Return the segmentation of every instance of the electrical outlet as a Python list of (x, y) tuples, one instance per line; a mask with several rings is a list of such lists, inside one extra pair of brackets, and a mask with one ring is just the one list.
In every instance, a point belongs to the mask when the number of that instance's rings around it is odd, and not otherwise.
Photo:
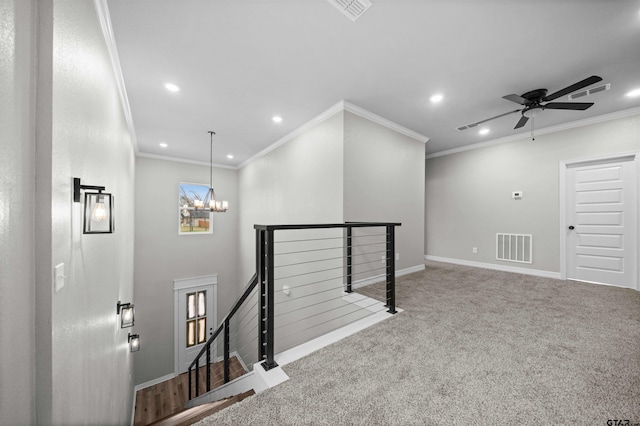
[(473, 254), (477, 254), (478, 253), (478, 249), (477, 247), (473, 247), (472, 250)]

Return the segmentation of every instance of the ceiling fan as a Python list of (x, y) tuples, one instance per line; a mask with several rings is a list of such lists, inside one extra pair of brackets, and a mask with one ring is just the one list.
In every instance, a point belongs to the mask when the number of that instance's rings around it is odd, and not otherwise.
[(467, 125), (460, 129), (474, 127), (480, 124), (517, 112), (521, 112), (522, 116), (515, 126), (514, 130), (523, 127), (529, 119), (534, 117), (546, 109), (575, 110), (585, 110), (594, 105), (593, 103), (577, 102), (549, 102), (603, 80), (598, 76), (591, 76), (551, 94), (547, 96), (547, 89), (538, 89), (529, 91), (521, 95), (511, 94), (502, 97), (525, 107), (518, 109)]

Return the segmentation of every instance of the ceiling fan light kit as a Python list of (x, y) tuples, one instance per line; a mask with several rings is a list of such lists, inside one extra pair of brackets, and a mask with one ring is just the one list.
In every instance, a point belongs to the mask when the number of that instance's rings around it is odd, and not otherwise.
[(464, 130), (501, 117), (518, 112), (521, 112), (521, 117), (514, 127), (516, 129), (523, 127), (528, 121), (540, 115), (540, 113), (547, 109), (566, 110), (582, 111), (587, 109), (594, 105), (593, 103), (581, 102), (550, 102), (556, 99), (577, 91), (603, 80), (598, 76), (592, 76), (564, 88), (547, 96), (547, 89), (537, 89), (529, 91), (521, 95), (511, 94), (503, 96), (503, 98), (512, 102), (520, 104), (523, 108), (511, 111), (480, 121), (456, 128), (459, 130)]

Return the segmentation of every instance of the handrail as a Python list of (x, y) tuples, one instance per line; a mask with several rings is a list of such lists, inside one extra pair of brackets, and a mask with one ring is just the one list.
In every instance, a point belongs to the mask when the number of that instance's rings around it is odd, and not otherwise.
[(278, 225), (260, 225), (258, 224), (254, 225), (254, 229), (266, 231), (279, 230), (289, 230), (312, 229), (335, 228), (373, 227), (401, 226), (401, 223), (389, 222), (345, 222), (347, 223), (329, 224), (300, 224)]
[(191, 371), (195, 368), (196, 373), (195, 382), (196, 396), (199, 396), (199, 373), (200, 359), (206, 352), (206, 391), (210, 391), (210, 376), (211, 346), (224, 330), (224, 382), (228, 383), (230, 379), (230, 321), (260, 282), (259, 307), (258, 358), (264, 361), (261, 365), (266, 371), (278, 366), (274, 356), (274, 320), (275, 309), (274, 300), (275, 288), (274, 284), (275, 230), (329, 229), (341, 228), (346, 230), (346, 264), (347, 272), (346, 293), (352, 293), (352, 248), (353, 228), (376, 227), (386, 227), (386, 238), (385, 247), (387, 296), (385, 306), (390, 314), (395, 314), (395, 228), (402, 223), (390, 222), (344, 222), (346, 223), (327, 224), (253, 225), (256, 232), (256, 270), (243, 293), (238, 299), (212, 335), (208, 339), (188, 368), (188, 399), (192, 396), (192, 382)]

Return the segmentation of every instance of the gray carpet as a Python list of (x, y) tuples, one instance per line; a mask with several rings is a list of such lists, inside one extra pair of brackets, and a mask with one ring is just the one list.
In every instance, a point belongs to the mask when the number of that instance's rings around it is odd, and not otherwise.
[[(201, 421), (198, 425), (280, 425), (284, 424), (421, 425), (563, 425), (606, 425), (608, 419), (628, 419), (632, 423), (640, 423), (640, 293), (632, 290), (519, 275), (427, 261), (425, 271), (403, 277), (397, 281), (397, 305), (405, 309), (403, 313), (284, 367), (291, 380)], [(383, 284), (360, 290), (370, 295), (383, 295)]]

